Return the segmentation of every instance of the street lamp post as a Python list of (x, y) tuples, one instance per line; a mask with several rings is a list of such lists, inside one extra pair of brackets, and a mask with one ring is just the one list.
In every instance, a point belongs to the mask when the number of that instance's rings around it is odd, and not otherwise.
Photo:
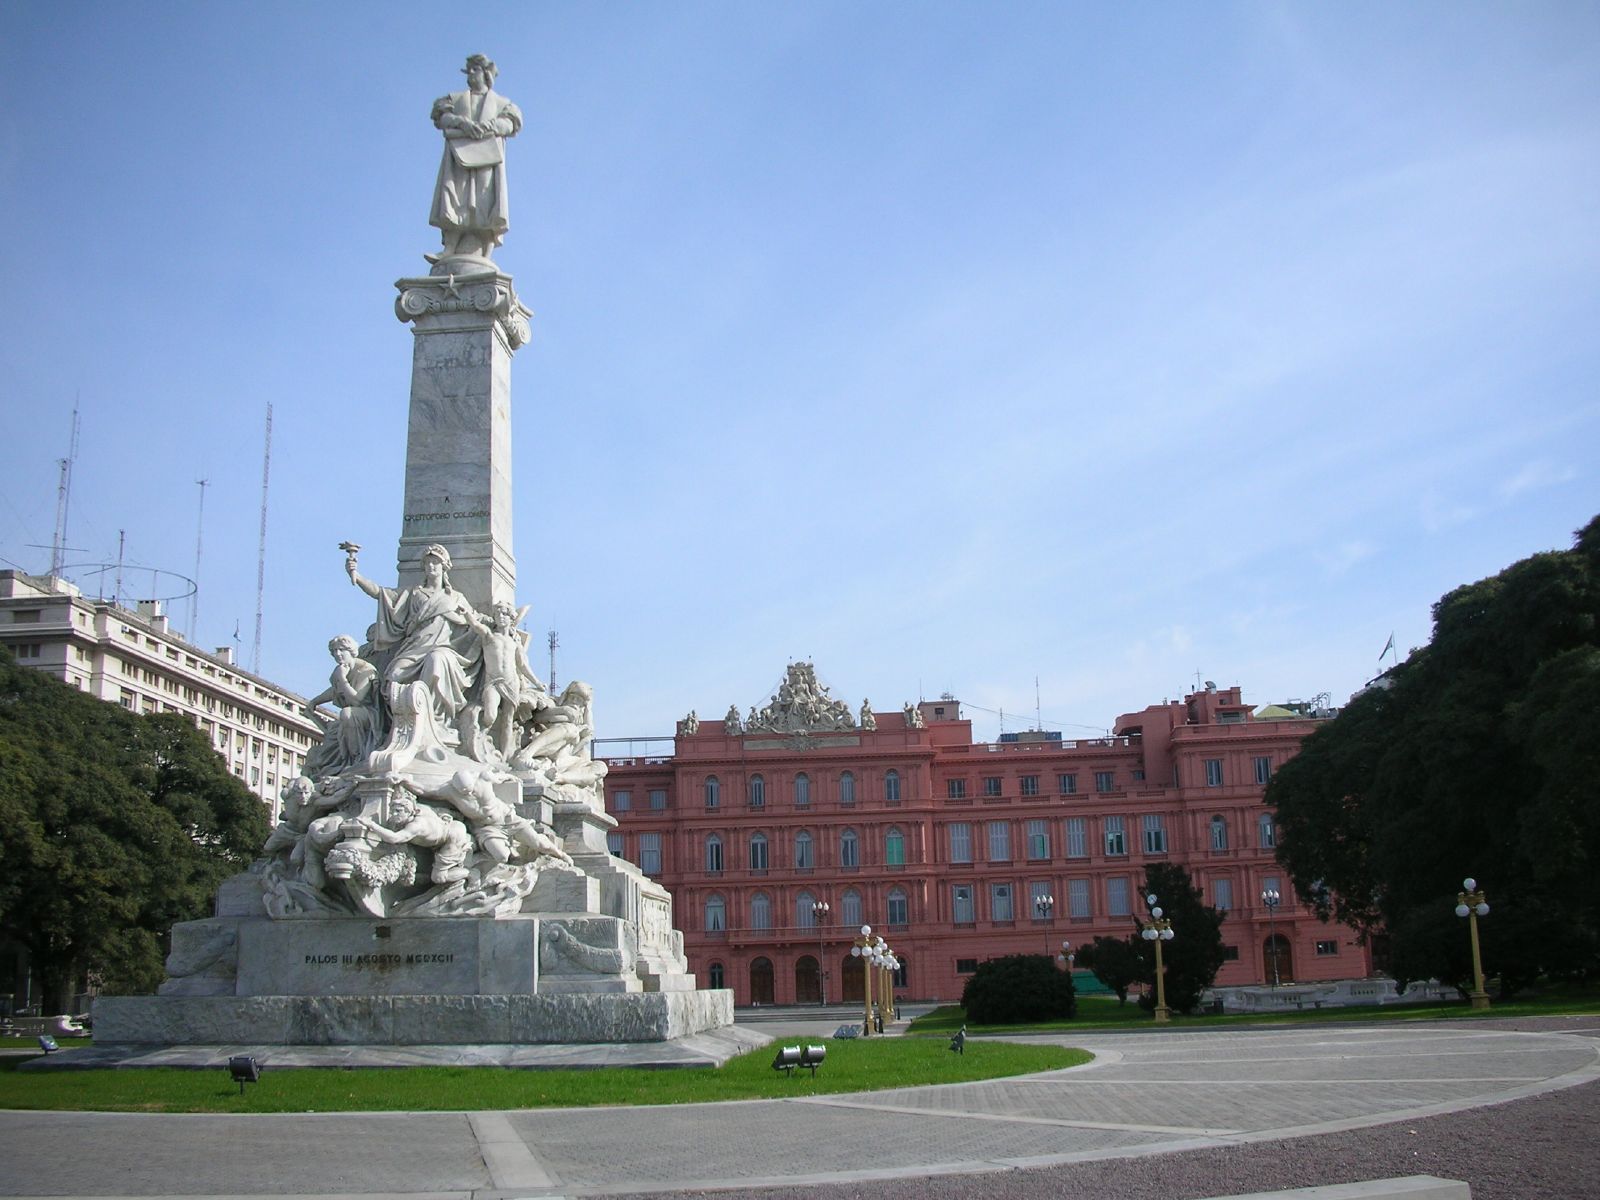
[(1469, 877), (1463, 881), (1463, 891), (1458, 894), (1458, 903), (1455, 909), (1456, 916), (1468, 919), (1470, 932), (1474, 977), (1474, 989), (1470, 994), (1471, 1008), (1480, 1010), (1490, 1008), (1490, 1001), (1485, 986), (1485, 980), (1482, 965), (1477, 921), (1479, 917), (1488, 915), (1490, 909), (1484, 892), (1477, 887), (1476, 880)]
[(872, 1025), (872, 978), (873, 974), (872, 953), (875, 945), (870, 924), (860, 926), (861, 935), (852, 943), (851, 956), (861, 959), (863, 970), (863, 1012), (862, 1037), (871, 1037)]
[(1261, 892), (1261, 902), (1267, 908), (1269, 916), (1269, 936), (1268, 943), (1270, 950), (1272, 977), (1272, 986), (1275, 990), (1279, 984), (1279, 962), (1280, 950), (1275, 933), (1275, 914), (1282, 901), (1282, 896), (1276, 888), (1267, 888)]
[(1162, 910), (1158, 905), (1157, 895), (1151, 894), (1145, 897), (1150, 908), (1151, 923), (1141, 930), (1141, 937), (1155, 945), (1155, 970), (1157, 990), (1157, 1002), (1153, 1017), (1157, 1023), (1167, 1023), (1170, 1019), (1170, 1010), (1166, 1005), (1164, 983), (1164, 966), (1161, 945), (1175, 936), (1169, 919), (1164, 919)]
[(818, 963), (819, 979), (819, 989), (822, 1006), (826, 1007), (826, 983), (827, 975), (824, 945), (824, 928), (825, 920), (831, 910), (827, 902), (819, 900), (812, 904), (812, 912), (818, 929), (819, 947)]
[(1070, 975), (1075, 961), (1075, 953), (1071, 950), (1072, 943), (1068, 940), (1063, 940), (1061, 944), (1061, 950), (1057, 958)]
[[(1037, 917), (1042, 921), (1049, 922), (1055, 902), (1053, 896), (1047, 893), (1036, 898), (1034, 904)], [(1050, 954), (1050, 940), (1047, 935), (1046, 948), (1046, 954)]]

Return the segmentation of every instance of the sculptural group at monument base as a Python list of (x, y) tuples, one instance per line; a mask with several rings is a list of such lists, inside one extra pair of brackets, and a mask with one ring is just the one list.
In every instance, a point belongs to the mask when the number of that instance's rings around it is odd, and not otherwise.
[[(377, 602), (376, 618), (360, 648), (345, 634), (328, 643), (336, 662), (327, 689), (307, 704), (324, 728), (324, 740), (306, 756), (306, 773), (284, 788), (282, 819), (264, 847), (264, 906), (273, 918), (332, 914), (497, 916), (521, 911), (545, 871), (582, 875), (532, 800), (602, 815), (605, 766), (588, 755), (593, 733), (592, 690), (577, 680), (553, 697), (528, 663), (526, 636), (515, 625), (526, 612), (502, 601), (484, 615), (449, 584), (450, 553), (432, 545), (423, 554), (422, 582), (409, 589), (383, 588), (360, 575), (355, 544), (344, 543), (350, 581)], [(332, 716), (318, 712), (322, 702), (338, 706)]]

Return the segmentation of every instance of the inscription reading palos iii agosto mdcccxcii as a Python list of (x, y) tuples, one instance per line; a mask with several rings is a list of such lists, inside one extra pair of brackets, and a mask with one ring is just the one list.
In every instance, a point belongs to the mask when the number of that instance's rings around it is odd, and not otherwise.
[(387, 967), (451, 963), (454, 959), (454, 953), (421, 953), (417, 954), (305, 954), (304, 965), (336, 965), (360, 967)]

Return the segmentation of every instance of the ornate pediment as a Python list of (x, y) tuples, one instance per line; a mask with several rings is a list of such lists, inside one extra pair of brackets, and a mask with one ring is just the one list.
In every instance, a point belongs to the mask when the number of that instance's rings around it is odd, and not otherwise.
[(744, 732), (809, 733), (854, 730), (857, 726), (848, 704), (829, 695), (829, 689), (818, 682), (813, 664), (804, 661), (789, 664), (784, 678), (773, 698), (764, 708), (754, 711), (745, 722)]

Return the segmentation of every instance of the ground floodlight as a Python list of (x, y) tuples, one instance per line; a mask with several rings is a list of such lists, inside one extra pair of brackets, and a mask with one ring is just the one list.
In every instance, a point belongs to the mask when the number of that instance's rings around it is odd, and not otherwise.
[(818, 1067), (822, 1064), (826, 1056), (826, 1048), (824, 1044), (815, 1043), (805, 1045), (800, 1057), (799, 1065), (810, 1070), (814, 1079)]
[(795, 1068), (799, 1066), (806, 1065), (803, 1061), (803, 1053), (800, 1045), (780, 1047), (776, 1054), (771, 1067), (776, 1071), (785, 1071), (788, 1075), (792, 1075)]
[(58, 1051), (60, 1048), (55, 1038), (50, 1035), (39, 1035), (37, 1040), (40, 1047), (46, 1055)]
[(239, 1084), (241, 1096), (245, 1089), (245, 1084), (259, 1082), (261, 1066), (257, 1059), (250, 1055), (230, 1056), (227, 1063), (232, 1080)]

